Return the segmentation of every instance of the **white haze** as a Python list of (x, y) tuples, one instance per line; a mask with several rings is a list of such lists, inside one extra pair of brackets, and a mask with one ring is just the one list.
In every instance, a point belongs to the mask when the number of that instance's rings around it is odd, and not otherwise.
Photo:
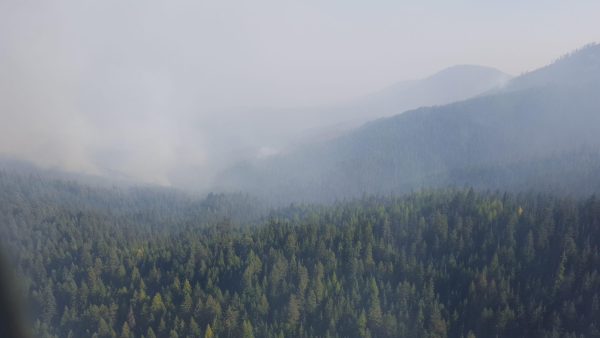
[[(599, 1), (503, 1), (493, 2), (469, 1), (282, 1), (158, 1), (154, 0), (106, 1), (24, 1), (0, 0), (0, 155), (17, 157), (45, 166), (85, 173), (127, 178), (168, 185), (204, 187), (219, 169), (242, 157), (268, 155), (278, 150), (291, 133), (321, 124), (318, 114), (302, 116), (305, 107), (329, 106), (375, 92), (399, 81), (424, 77), (454, 64), (476, 64), (492, 66), (514, 75), (544, 65), (563, 53), (600, 38)], [(270, 134), (269, 142), (263, 144), (265, 134)]]

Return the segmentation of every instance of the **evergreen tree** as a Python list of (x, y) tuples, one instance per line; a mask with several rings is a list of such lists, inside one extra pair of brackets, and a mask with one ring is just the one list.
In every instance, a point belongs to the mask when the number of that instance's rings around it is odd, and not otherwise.
[(214, 334), (210, 326), (211, 325), (207, 325), (207, 327), (205, 331), (204, 338), (213, 338), (214, 336)]

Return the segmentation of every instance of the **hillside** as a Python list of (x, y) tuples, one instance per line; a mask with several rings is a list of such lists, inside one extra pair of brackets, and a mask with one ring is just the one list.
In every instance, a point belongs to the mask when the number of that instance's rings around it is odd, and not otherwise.
[[(510, 76), (494, 68), (472, 65), (457, 65), (442, 70), (426, 78), (419, 80), (401, 82), (390, 86), (378, 92), (369, 95), (357, 101), (356, 104), (363, 113), (362, 118), (370, 118), (394, 115), (410, 109), (426, 106), (442, 105), (471, 98), (489, 91), (501, 88), (510, 80)], [(374, 115), (369, 115), (368, 111), (379, 113)], [(353, 107), (346, 107), (351, 111)]]
[[(503, 337), (596, 336), (600, 334), (599, 277), (600, 205), (595, 197), (576, 201), (539, 195), (479, 194), (469, 191), (443, 191), (414, 194), (404, 197), (368, 198), (330, 206), (296, 206), (275, 211), (271, 219), (258, 228), (238, 227), (197, 218), (192, 222), (162, 219), (150, 210), (124, 205), (130, 211), (117, 215), (108, 210), (70, 205), (59, 207), (29, 199), (11, 199), (12, 192), (0, 188), (0, 200), (12, 202), (0, 204), (0, 244), (9, 254), (33, 318), (30, 326), (34, 337), (248, 337)], [(43, 181), (14, 181), (21, 190), (45, 190)], [(71, 187), (64, 185), (50, 188), (69, 196)], [(188, 206), (184, 201), (174, 201), (181, 211)], [(147, 220), (162, 221), (162, 228)], [(197, 215), (205, 215), (211, 209), (204, 209)], [(178, 210), (181, 217), (189, 214)]]
[[(347, 134), (326, 142), (310, 145), (288, 153), (258, 161), (242, 163), (223, 174), (220, 181), (222, 189), (247, 191), (273, 201), (298, 199), (312, 201), (322, 201), (359, 196), (364, 193), (401, 193), (425, 187), (472, 186), (489, 189), (559, 191), (564, 193), (587, 194), (599, 191), (600, 181), (595, 174), (600, 167), (600, 99), (597, 94), (600, 87), (600, 69), (594, 65), (600, 64), (600, 46), (591, 45), (539, 70), (524, 75), (509, 82), (505, 89), (449, 105), (421, 108), (392, 117), (373, 121)], [(588, 74), (575, 81), (584, 68)]]
[(250, 159), (263, 156), (264, 150), (279, 151), (334, 138), (372, 119), (395, 115), (409, 109), (413, 109), (424, 106), (445, 104), (473, 97), (485, 92), (499, 88), (506, 83), (510, 76), (493, 68), (471, 65), (462, 65), (448, 68), (421, 79), (399, 82), (359, 98), (328, 105), (284, 109), (274, 108), (255, 108), (242, 114), (237, 110), (225, 111), (205, 122), (211, 127), (207, 132), (218, 130), (214, 147), (218, 149), (227, 149), (232, 145), (229, 153), (219, 153), (215, 160), (220, 161), (224, 158), (231, 160)]
[(550, 85), (578, 85), (587, 84), (592, 85), (600, 82), (600, 44), (590, 44), (560, 58), (550, 65), (527, 73), (512, 80), (503, 90), (516, 90), (534, 87)]
[(23, 212), (29, 212), (28, 208), (39, 210), (35, 221), (43, 221), (39, 217), (47, 212), (69, 211), (102, 215), (121, 220), (121, 226), (127, 226), (131, 223), (143, 223), (145, 227), (162, 232), (184, 224), (215, 223), (226, 221), (236, 225), (245, 224), (253, 224), (266, 215), (267, 210), (265, 206), (254, 198), (244, 194), (212, 194), (202, 197), (178, 190), (151, 186), (120, 186), (94, 183), (87, 184), (77, 180), (81, 176), (75, 175), (70, 179), (66, 179), (66, 173), (59, 173), (64, 178), (57, 178), (57, 174), (30, 167), (25, 172), (15, 170), (15, 167), (0, 167), (0, 212), (19, 214)]

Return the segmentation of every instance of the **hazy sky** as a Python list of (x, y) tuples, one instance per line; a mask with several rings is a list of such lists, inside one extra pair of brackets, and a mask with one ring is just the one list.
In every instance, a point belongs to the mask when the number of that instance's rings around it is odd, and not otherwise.
[(354, 1), (350, 0), (186, 1), (124, 0), (87, 1), (83, 0), (23, 1), (0, 0), (0, 153), (22, 156), (41, 164), (94, 173), (114, 172), (148, 181), (168, 184), (172, 176), (184, 166), (202, 176), (217, 151), (210, 145), (216, 133), (211, 124), (222, 111), (248, 111), (243, 107), (286, 107), (318, 105), (343, 100), (377, 90), (397, 81), (423, 77), (453, 64), (476, 64), (492, 66), (514, 75), (546, 64), (565, 53), (593, 41), (600, 41), (600, 1), (466, 1)]

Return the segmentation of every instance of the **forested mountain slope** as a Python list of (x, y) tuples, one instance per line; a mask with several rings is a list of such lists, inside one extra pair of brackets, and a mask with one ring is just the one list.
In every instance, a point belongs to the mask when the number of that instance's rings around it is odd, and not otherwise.
[(508, 84), (506, 89), (464, 101), (443, 106), (421, 108), (392, 117), (373, 121), (354, 131), (330, 141), (311, 145), (288, 153), (253, 162), (242, 163), (224, 173), (219, 182), (223, 190), (246, 191), (274, 201), (285, 200), (329, 201), (336, 199), (359, 196), (364, 193), (401, 193), (425, 187), (470, 186), (508, 190), (537, 190), (576, 194), (588, 194), (598, 191), (600, 180), (596, 174), (600, 166), (600, 45), (591, 45), (560, 60), (554, 64), (515, 79)]
[(522, 75), (510, 81), (504, 90), (516, 90), (547, 85), (566, 85), (597, 84), (600, 79), (600, 44), (596, 44), (592, 43), (582, 48), (565, 55), (549, 65)]
[(345, 109), (362, 111), (362, 119), (371, 120), (376, 117), (395, 115), (406, 110), (420, 107), (446, 104), (471, 98), (492, 90), (497, 90), (505, 86), (512, 77), (494, 68), (472, 65), (457, 65), (442, 70), (424, 79), (411, 81), (405, 81), (397, 83), (365, 97), (355, 102), (356, 108), (349, 106)]
[(209, 221), (165, 223), (161, 232), (135, 208), (123, 218), (101, 209), (81, 209), (77, 206), (47, 207), (27, 198), (15, 199), (4, 196), (0, 211), (0, 240), (23, 281), (20, 285), (32, 307), (34, 337), (470, 337), (508, 336), (513, 337), (590, 337), (600, 335), (600, 202), (595, 198), (572, 200), (536, 195), (477, 194), (472, 191), (441, 191), (396, 198), (373, 197), (329, 206), (298, 206), (277, 210), (263, 226), (251, 228)]
[(23, 174), (11, 168), (0, 168), (0, 208), (5, 213), (19, 214), (25, 212), (36, 211), (26, 216), (38, 222), (46, 212), (57, 212), (67, 210), (75, 212), (87, 212), (121, 219), (127, 222), (138, 222), (157, 229), (188, 223), (202, 223), (222, 221), (244, 224), (256, 222), (266, 214), (267, 208), (255, 198), (244, 194), (209, 194), (203, 197), (173, 189), (149, 186), (133, 186), (125, 187), (103, 184), (92, 186), (73, 180), (56, 179), (53, 175), (48, 176), (44, 171), (32, 169)]
[[(221, 112), (207, 121), (197, 122), (209, 128), (198, 133), (214, 133), (216, 155), (212, 160), (232, 162), (264, 156), (264, 153), (275, 152), (300, 146), (309, 143), (331, 139), (373, 119), (394, 115), (409, 109), (413, 109), (423, 106), (445, 104), (473, 97), (485, 92), (500, 88), (509, 80), (510, 76), (494, 68), (473, 65), (461, 65), (447, 68), (425, 78), (399, 82), (367, 95), (330, 104), (305, 107), (287, 108), (262, 107), (252, 109), (241, 114), (237, 109)], [(226, 154), (218, 149), (231, 149)]]

